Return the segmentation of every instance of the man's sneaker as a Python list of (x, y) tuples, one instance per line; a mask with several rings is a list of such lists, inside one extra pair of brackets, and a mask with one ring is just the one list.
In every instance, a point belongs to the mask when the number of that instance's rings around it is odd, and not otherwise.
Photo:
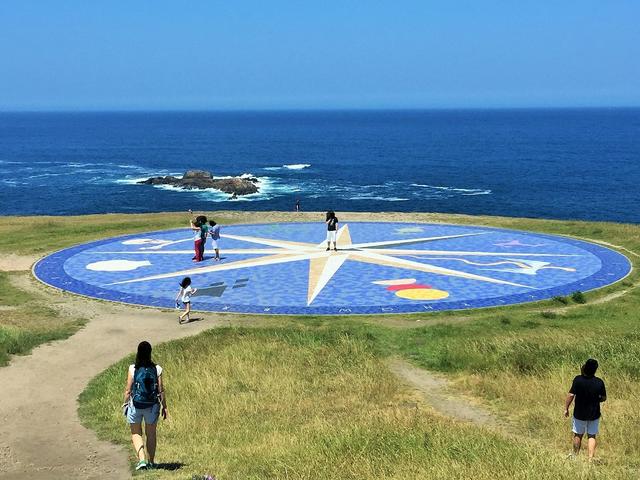
[(148, 467), (147, 462), (144, 460), (140, 460), (137, 464), (135, 468), (136, 471), (141, 470), (146, 470)]
[(156, 468), (156, 464), (153, 462), (150, 461), (146, 463), (146, 468), (149, 469), (154, 469)]

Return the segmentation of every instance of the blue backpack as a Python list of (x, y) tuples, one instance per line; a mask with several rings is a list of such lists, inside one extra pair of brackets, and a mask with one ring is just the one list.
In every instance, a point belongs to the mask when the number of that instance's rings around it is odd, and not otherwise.
[(134, 378), (132, 391), (133, 395), (132, 398), (134, 407), (142, 409), (151, 407), (159, 402), (158, 379), (156, 366), (139, 367), (134, 370)]

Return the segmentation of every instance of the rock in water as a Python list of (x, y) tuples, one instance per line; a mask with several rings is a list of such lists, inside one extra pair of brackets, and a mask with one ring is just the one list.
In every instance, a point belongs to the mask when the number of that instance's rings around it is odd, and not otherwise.
[(182, 180), (193, 179), (212, 179), (213, 177), (212, 173), (210, 172), (205, 171), (201, 170), (189, 170), (183, 175)]
[(214, 179), (210, 172), (199, 170), (189, 170), (180, 178), (171, 176), (159, 177), (153, 177), (146, 180), (139, 181), (138, 184), (159, 185), (172, 185), (180, 188), (189, 189), (205, 189), (212, 188), (235, 196), (256, 193), (259, 191), (257, 184), (258, 180), (254, 177), (235, 177)]

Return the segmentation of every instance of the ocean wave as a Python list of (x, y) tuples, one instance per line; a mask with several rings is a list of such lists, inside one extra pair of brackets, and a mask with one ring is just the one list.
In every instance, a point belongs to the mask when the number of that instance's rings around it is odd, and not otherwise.
[(116, 164), (117, 167), (125, 169), (140, 169), (141, 167), (137, 165), (127, 164)]
[(487, 195), (492, 194), (492, 191), (490, 190), (479, 190), (479, 191), (468, 193), (464, 193), (461, 195), (466, 196), (483, 195)]
[[(150, 178), (161, 176), (179, 176), (183, 173), (179, 172), (159, 171), (152, 172), (148, 172), (142, 176), (137, 175), (143, 175), (143, 172), (136, 173), (136, 175), (127, 175), (123, 178), (119, 178), (110, 180), (107, 181), (111, 183), (134, 185), (138, 183), (149, 179)], [(219, 176), (214, 178), (220, 178)]]
[(284, 167), (284, 168), (292, 170), (299, 170), (311, 167), (311, 164), (286, 164), (282, 166)]
[(266, 167), (262, 168), (265, 170), (272, 171), (276, 171), (285, 169), (290, 170), (302, 170), (311, 167), (311, 164), (285, 164), (280, 166)]
[(291, 185), (283, 183), (277, 179), (269, 177), (253, 177), (257, 179), (257, 185), (259, 190), (257, 193), (239, 196), (232, 199), (227, 194), (227, 200), (234, 201), (261, 201), (270, 200), (274, 198), (287, 195), (301, 191), (299, 187), (295, 185)]
[(117, 179), (113, 180), (113, 183), (122, 184), (134, 185), (149, 178), (148, 176), (142, 177), (131, 177), (127, 176), (126, 178)]
[(402, 201), (406, 201), (410, 200), (409, 198), (393, 197), (389, 197), (370, 195), (372, 196), (366, 195), (359, 195), (361, 196), (356, 196), (348, 198), (351, 200), (371, 200), (388, 201), (393, 202)]
[(33, 175), (26, 177), (29, 179), (41, 178), (48, 177), (52, 177), (57, 176), (68, 175), (65, 173), (42, 173), (44, 174)]
[(82, 168), (94, 166), (103, 167), (108, 167), (114, 165), (112, 164), (104, 164), (88, 162), (83, 163), (75, 162), (67, 162), (69, 163), (65, 163), (62, 165), (67, 166), (73, 168)]
[(474, 195), (484, 195), (491, 194), (493, 190), (487, 189), (479, 189), (459, 188), (447, 186), (437, 186), (433, 185), (412, 183), (411, 186), (416, 187), (428, 189), (437, 190), (454, 193), (455, 194), (465, 195), (469, 196)]

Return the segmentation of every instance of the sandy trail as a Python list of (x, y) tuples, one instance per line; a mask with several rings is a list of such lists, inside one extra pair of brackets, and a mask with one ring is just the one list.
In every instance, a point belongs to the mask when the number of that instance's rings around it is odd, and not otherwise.
[[(61, 294), (46, 288), (43, 293), (55, 303), (63, 302), (65, 311), (90, 317), (87, 326), (66, 340), (40, 346), (31, 355), (14, 357), (9, 367), (0, 368), (0, 477), (14, 479), (31, 478), (35, 473), (47, 478), (73, 479), (78, 478), (93, 478), (110, 479), (131, 477), (126, 453), (121, 447), (98, 440), (94, 433), (81, 425), (77, 413), (77, 398), (92, 377), (127, 354), (134, 352), (138, 342), (144, 339), (149, 340), (152, 344), (193, 334), (221, 323), (213, 314), (206, 314), (206, 320), (178, 327), (175, 314), (106, 303)], [(20, 288), (37, 289), (42, 294), (44, 288), (33, 279), (26, 277), (20, 280)], [(128, 434), (123, 422), (123, 435)]]
[(33, 264), (37, 261), (39, 257), (35, 256), (28, 256), (12, 254), (5, 254), (3, 253), (0, 257), (0, 271), (6, 271), (4, 272), (15, 271), (20, 271), (29, 270)]
[(448, 391), (449, 381), (442, 376), (433, 373), (419, 368), (401, 359), (393, 359), (388, 364), (390, 370), (406, 384), (420, 392), (428, 403), (440, 414), (459, 420), (487, 426), (498, 426), (499, 423), (493, 414), (471, 399)]

